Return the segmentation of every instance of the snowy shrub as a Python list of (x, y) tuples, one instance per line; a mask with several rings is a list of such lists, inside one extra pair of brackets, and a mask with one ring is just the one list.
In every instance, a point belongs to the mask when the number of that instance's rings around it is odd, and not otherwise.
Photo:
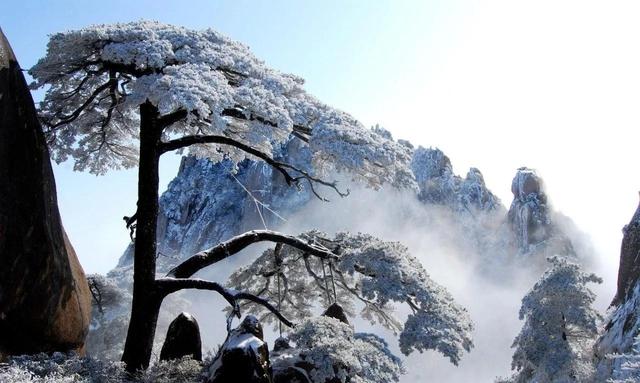
[(179, 360), (160, 362), (150, 366), (148, 370), (135, 376), (130, 376), (125, 372), (123, 363), (117, 362), (105, 362), (90, 358), (80, 358), (72, 354), (55, 353), (51, 355), (41, 354), (29, 356), (19, 356), (11, 358), (7, 363), (0, 365), (0, 382), (5, 383), (131, 383), (135, 382), (148, 383), (198, 383), (203, 381), (202, 367), (199, 362), (186, 358)]
[(126, 381), (123, 366), (117, 362), (104, 363), (91, 358), (79, 358), (71, 354), (55, 353), (51, 355), (41, 354), (30, 356), (17, 356), (10, 359), (8, 363), (0, 367), (0, 381), (4, 383), (52, 383), (56, 382), (71, 383), (118, 383)]
[(374, 334), (355, 333), (352, 327), (333, 318), (323, 316), (303, 321), (290, 335), (289, 339), (295, 343), (295, 347), (273, 355), (272, 364), (274, 370), (284, 370), (288, 368), (304, 369), (310, 381), (314, 383), (337, 382), (366, 383), (389, 382), (397, 382), (403, 372), (401, 361), (390, 352), (385, 341)]
[(128, 290), (120, 287), (118, 281), (112, 278), (97, 274), (92, 274), (87, 276), (92, 297), (92, 320), (89, 333), (86, 342), (87, 353), (92, 357), (102, 360), (119, 360), (121, 356), (128, 325), (128, 318), (130, 313), (131, 295)]

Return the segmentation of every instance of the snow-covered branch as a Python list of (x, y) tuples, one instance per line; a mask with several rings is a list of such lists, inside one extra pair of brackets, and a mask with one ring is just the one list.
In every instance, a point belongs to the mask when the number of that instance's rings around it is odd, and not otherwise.
[[(171, 278), (161, 278), (156, 280), (156, 285), (160, 293), (165, 296), (172, 293), (185, 289), (194, 289), (214, 291), (223, 296), (235, 310), (238, 306), (239, 302), (243, 300), (250, 301), (263, 307), (272, 313), (284, 324), (289, 327), (294, 327), (293, 323), (283, 316), (269, 301), (251, 293), (241, 292), (226, 288), (218, 283), (201, 279), (193, 279)], [(240, 316), (239, 312), (235, 313)]]
[(322, 259), (337, 259), (337, 256), (328, 249), (317, 244), (311, 243), (304, 239), (270, 230), (253, 230), (234, 237), (211, 248), (198, 253), (192, 256), (171, 270), (167, 275), (168, 277), (183, 278), (188, 278), (200, 270), (208, 266), (218, 262), (239, 252), (250, 245), (260, 242), (265, 242), (282, 243)]

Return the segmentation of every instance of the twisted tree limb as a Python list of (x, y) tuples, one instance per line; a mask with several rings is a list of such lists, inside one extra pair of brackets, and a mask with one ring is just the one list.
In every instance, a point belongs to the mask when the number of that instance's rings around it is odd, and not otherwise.
[(261, 242), (267, 242), (282, 243), (293, 247), (317, 257), (324, 259), (338, 259), (338, 256), (325, 247), (316, 244), (310, 243), (300, 238), (269, 230), (252, 230), (234, 237), (211, 248), (198, 253), (187, 259), (168, 272), (167, 277), (182, 278), (189, 278), (198, 271), (210, 265), (214, 264), (231, 256), (239, 252), (250, 245)]
[[(255, 295), (245, 292), (240, 292), (226, 288), (218, 283), (206, 280), (200, 279), (172, 278), (166, 277), (155, 280), (156, 287), (161, 296), (165, 296), (177, 291), (185, 289), (194, 289), (216, 291), (225, 298), (234, 309), (238, 309), (239, 301), (244, 300), (251, 301), (264, 307), (271, 312), (284, 324), (289, 327), (293, 327), (295, 325), (286, 318), (267, 300)], [(238, 316), (240, 312), (236, 310)]]

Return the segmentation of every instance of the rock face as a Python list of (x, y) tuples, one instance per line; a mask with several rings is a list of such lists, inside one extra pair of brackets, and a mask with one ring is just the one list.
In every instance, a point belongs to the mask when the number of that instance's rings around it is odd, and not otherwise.
[(165, 340), (160, 355), (160, 360), (166, 360), (179, 359), (186, 356), (190, 356), (195, 360), (201, 361), (202, 359), (200, 330), (198, 323), (193, 316), (185, 312), (183, 312), (170, 323)]
[(606, 355), (632, 353), (632, 349), (640, 332), (640, 218), (640, 207), (638, 207), (629, 224), (625, 226), (621, 249), (618, 277), (618, 288), (610, 309), (605, 331), (597, 342), (596, 349), (600, 361), (598, 369), (601, 376), (608, 377), (612, 369), (616, 368), (615, 359), (605, 358)]
[(57, 205), (56, 188), (45, 140), (30, 93), (17, 61), (7, 40), (0, 30), (0, 355), (73, 350), (82, 352), (90, 321), (91, 307), (89, 288), (83, 271), (63, 228)]
[(511, 190), (514, 197), (508, 215), (508, 220), (515, 235), (516, 242), (521, 253), (525, 253), (530, 251), (532, 245), (536, 245), (548, 239), (551, 235), (551, 221), (549, 215), (549, 209), (547, 205), (547, 197), (544, 191), (542, 181), (537, 175), (534, 170), (522, 167), (518, 170), (512, 182)]
[(640, 206), (638, 206), (630, 222), (623, 229), (623, 238), (621, 248), (620, 261), (618, 274), (617, 289), (616, 295), (612, 304), (619, 305), (627, 300), (632, 290), (640, 278)]
[(272, 383), (268, 348), (263, 339), (263, 330), (261, 325), (255, 317), (247, 316), (239, 326), (230, 332), (209, 370), (208, 383), (225, 383), (229, 382), (240, 383)]
[(549, 205), (542, 180), (533, 169), (522, 167), (517, 172), (512, 182), (511, 190), (514, 197), (509, 210), (507, 218), (518, 249), (519, 254), (533, 254), (539, 252), (545, 252), (560, 255), (574, 256), (575, 252), (570, 240), (558, 228), (553, 219), (553, 213)]

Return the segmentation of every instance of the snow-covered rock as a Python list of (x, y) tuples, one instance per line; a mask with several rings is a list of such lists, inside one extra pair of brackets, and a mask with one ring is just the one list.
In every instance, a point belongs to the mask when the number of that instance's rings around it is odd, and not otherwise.
[(477, 168), (471, 168), (465, 178), (455, 175), (449, 158), (439, 149), (418, 147), (413, 154), (411, 167), (419, 187), (418, 197), (422, 202), (447, 206), (459, 211), (474, 211), (478, 210), (489, 211), (497, 209), (501, 206), (499, 199), (486, 187), (483, 176)]
[(322, 315), (328, 317), (336, 319), (343, 323), (347, 324), (348, 325), (350, 324), (347, 316), (344, 309), (337, 303), (333, 303), (326, 309)]
[(228, 382), (243, 383), (271, 383), (271, 371), (268, 346), (264, 340), (262, 326), (254, 316), (247, 316), (237, 328), (230, 331), (226, 340), (218, 352), (209, 369), (207, 383), (224, 383)]

